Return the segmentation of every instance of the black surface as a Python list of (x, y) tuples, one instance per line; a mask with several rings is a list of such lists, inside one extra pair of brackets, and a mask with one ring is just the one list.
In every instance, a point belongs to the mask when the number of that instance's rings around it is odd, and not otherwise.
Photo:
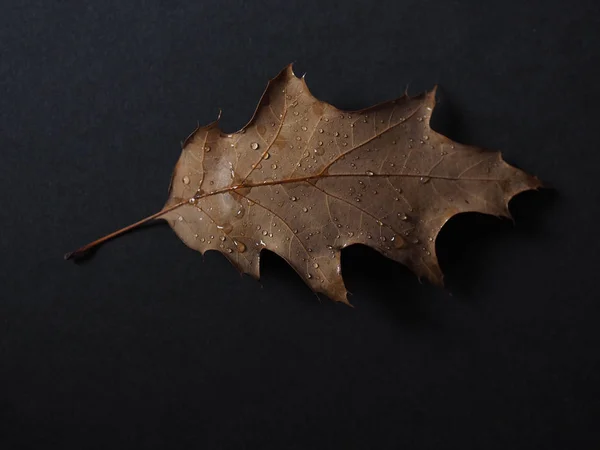
[[(79, 448), (219, 448), (600, 449), (598, 243), (600, 52), (600, 8), (596, 1), (479, 1), (315, 2), (35, 1), (1, 1), (0, 20), (0, 189), (2, 195), (0, 335), (0, 449)], [(183, 245), (166, 225), (151, 226), (105, 245), (89, 261), (78, 265), (62, 261), (63, 253), (159, 209), (165, 201), (170, 174), (180, 152), (179, 144), (197, 124), (212, 121), (223, 107), (223, 129), (235, 131), (248, 120), (268, 79), (293, 60), (316, 96), (343, 108), (359, 108), (400, 95), (407, 84), (412, 94), (440, 83), (440, 104), (433, 117), (434, 128), (459, 141), (502, 150), (506, 160), (545, 180), (554, 190), (522, 194), (510, 204), (517, 223), (472, 214), (453, 219), (442, 232), (437, 248), (448, 285), (445, 290), (420, 283), (408, 270), (363, 247), (343, 252), (343, 270), (355, 310), (316, 298), (287, 265), (272, 253), (264, 258), (262, 283), (241, 276), (217, 253), (203, 258)]]

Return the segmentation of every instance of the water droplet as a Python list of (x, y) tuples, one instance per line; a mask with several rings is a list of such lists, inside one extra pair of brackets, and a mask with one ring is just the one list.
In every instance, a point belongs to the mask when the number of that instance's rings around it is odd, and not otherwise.
[(192, 204), (194, 204), (196, 201), (197, 200), (193, 197), (189, 199), (189, 203)]
[(307, 207), (303, 207), (302, 211), (303, 209), (303, 212), (307, 213), (305, 212), (308, 212), (308, 208)]
[(246, 245), (243, 243), (239, 241), (235, 241), (234, 239), (234, 243), (236, 246), (236, 250), (237, 248), (238, 252), (243, 253), (246, 251)]
[(263, 157), (265, 160), (270, 158), (270, 154), (268, 153), (269, 152), (265, 153)]
[(373, 176), (374, 174), (374, 172), (373, 172), (369, 170), (370, 171), (366, 171), (366, 174), (369, 176)]
[(408, 220), (408, 216), (406, 214), (402, 213), (398, 213), (398, 217), (399, 216), (401, 220), (406, 221)]
[(394, 243), (394, 247), (398, 249), (404, 247), (405, 243), (404, 239), (402, 237), (398, 236), (394, 236), (392, 239), (392, 240)]
[(297, 199), (297, 197), (293, 196), (291, 197), (290, 198), (291, 201), (296, 201)]
[(226, 238), (225, 236), (220, 236), (220, 238), (219, 238), (221, 242), (223, 242), (227, 239)]
[(319, 146), (322, 146), (323, 144), (322, 140), (321, 142), (320, 140), (318, 143)]
[(190, 179), (187, 175), (182, 178), (183, 183), (187, 185), (190, 183)]
[(240, 203), (238, 211), (236, 213), (236, 218), (238, 218), (238, 219), (243, 217), (245, 213), (245, 209)]
[(319, 268), (319, 264), (318, 263), (314, 263), (313, 266), (315, 269)]
[(325, 152), (323, 148), (315, 148), (314, 151), (315, 154), (319, 156), (322, 156), (324, 153)]
[(430, 179), (429, 177), (420, 177), (420, 182), (423, 184), (429, 183)]
[(355, 200), (356, 202), (360, 202), (361, 201), (360, 198), (356, 197)]
[(251, 145), (251, 149), (256, 150), (259, 148), (259, 144), (256, 142), (252, 142)]
[(263, 236), (267, 236), (268, 234), (269, 233), (265, 230), (263, 230), (262, 233)]
[(385, 242), (387, 241), (385, 240), (387, 240), (385, 236), (381, 236), (380, 239), (380, 241)]
[(278, 166), (276, 164), (272, 164), (271, 167), (273, 170), (276, 170)]
[(209, 152), (211, 151), (211, 147), (207, 145), (205, 146), (204, 147), (205, 152)]
[[(224, 225), (217, 225), (217, 229), (221, 230), (222, 231), (226, 234), (229, 234), (233, 230), (233, 226), (230, 224), (228, 223)], [(225, 240), (224, 236), (222, 240)]]
[(305, 126), (303, 126), (301, 127), (303, 131), (307, 131), (307, 127)]
[(178, 219), (178, 221), (181, 221), (179, 222), (183, 221), (183, 217), (181, 216), (179, 216)]

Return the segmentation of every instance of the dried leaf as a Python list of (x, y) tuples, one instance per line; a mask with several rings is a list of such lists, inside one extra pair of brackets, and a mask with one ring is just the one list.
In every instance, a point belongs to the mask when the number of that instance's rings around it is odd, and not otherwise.
[(442, 274), (436, 258), (435, 240), (442, 226), (455, 214), (471, 211), (509, 217), (508, 202), (517, 193), (540, 186), (539, 180), (505, 163), (498, 152), (489, 152), (454, 142), (430, 129), (430, 119), (435, 103), (435, 90), (413, 98), (406, 96), (359, 111), (342, 111), (313, 97), (303, 78), (297, 78), (289, 66), (269, 83), (250, 122), (235, 134), (223, 134), (216, 122), (196, 129), (187, 139), (172, 177), (169, 196), (164, 209), (152, 217), (165, 218), (186, 245), (203, 253), (208, 250), (219, 250), (241, 271), (259, 279), (259, 260), (261, 249), (271, 250), (285, 259), (314, 291), (323, 293), (336, 301), (347, 303), (347, 292), (341, 275), (340, 250), (352, 244), (365, 244), (412, 269), (417, 275), (437, 284), (442, 284)]

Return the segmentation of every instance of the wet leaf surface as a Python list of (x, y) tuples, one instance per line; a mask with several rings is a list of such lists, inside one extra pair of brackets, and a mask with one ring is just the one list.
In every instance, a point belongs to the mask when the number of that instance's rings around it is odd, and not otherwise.
[(186, 245), (203, 253), (208, 250), (219, 250), (241, 271), (259, 279), (260, 251), (267, 249), (283, 257), (313, 290), (325, 294), (335, 301), (347, 303), (347, 292), (341, 275), (340, 250), (352, 244), (364, 244), (407, 266), (419, 276), (441, 285), (443, 277), (436, 257), (435, 240), (442, 226), (455, 214), (473, 211), (509, 218), (508, 203), (515, 194), (541, 186), (539, 180), (505, 163), (499, 153), (457, 143), (432, 130), (429, 124), (435, 104), (435, 90), (416, 97), (406, 96), (359, 111), (342, 111), (313, 97), (303, 78), (298, 78), (290, 65), (269, 83), (250, 122), (238, 132), (226, 135), (219, 129), (218, 121), (197, 129), (187, 139), (173, 174), (167, 202), (160, 218), (166, 220)]

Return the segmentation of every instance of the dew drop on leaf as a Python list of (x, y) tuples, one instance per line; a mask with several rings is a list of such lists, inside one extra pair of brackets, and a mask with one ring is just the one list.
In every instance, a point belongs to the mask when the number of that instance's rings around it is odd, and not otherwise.
[(234, 243), (238, 252), (240, 253), (244, 253), (246, 250), (246, 245), (240, 241), (235, 240)]

